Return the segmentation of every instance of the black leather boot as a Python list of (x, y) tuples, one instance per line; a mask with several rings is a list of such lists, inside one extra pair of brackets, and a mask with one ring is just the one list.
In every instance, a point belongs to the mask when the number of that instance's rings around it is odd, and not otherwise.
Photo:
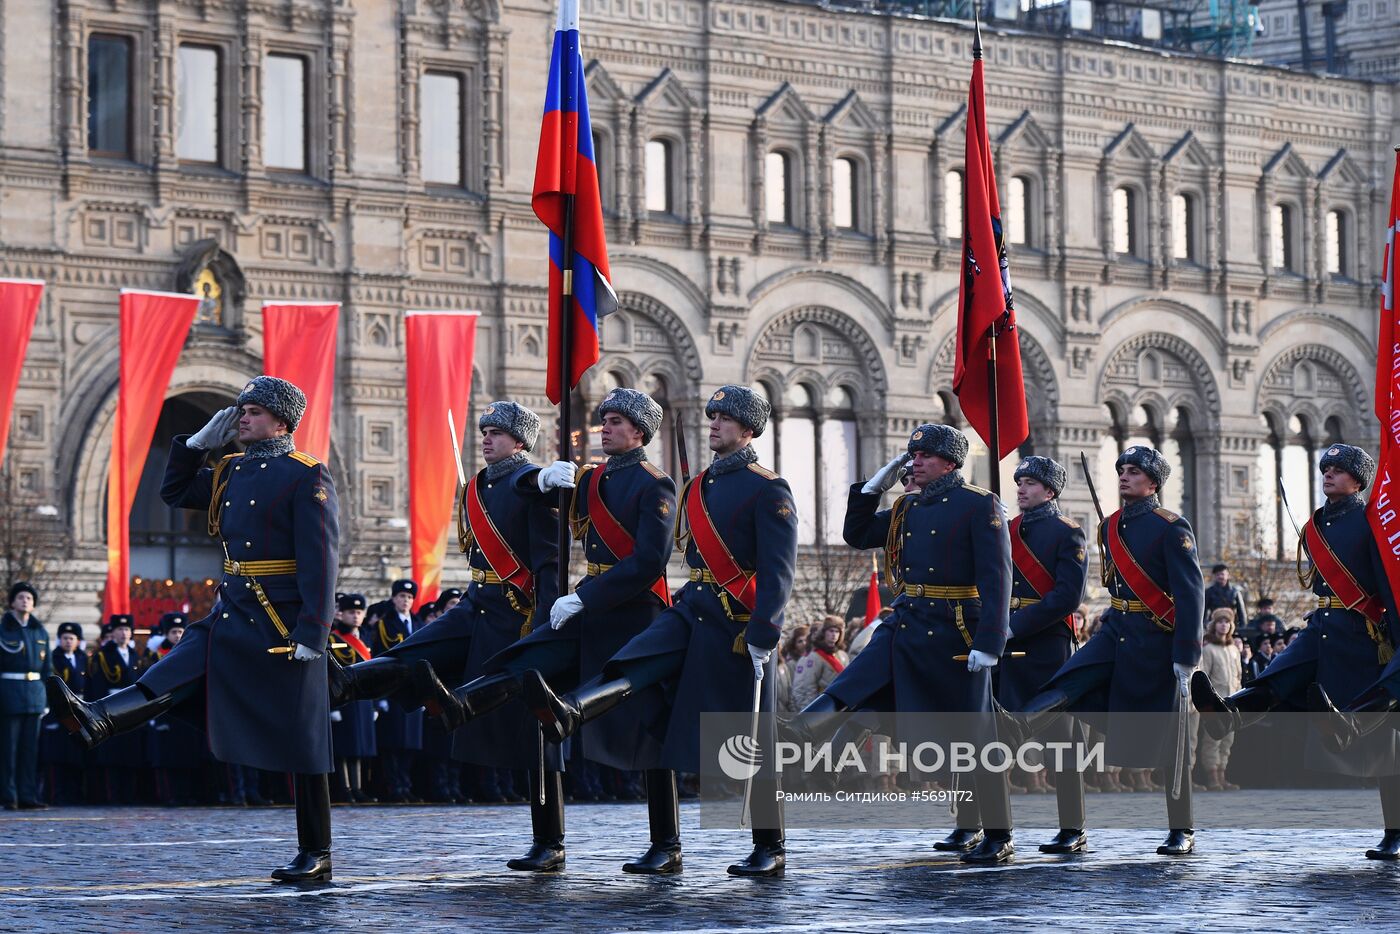
[(957, 852), (961, 853), (970, 852), (983, 842), (984, 834), (981, 828), (965, 828), (959, 827), (950, 832), (943, 840), (938, 841), (933, 844), (935, 850), (943, 852)]
[(838, 718), (831, 716), (845, 710), (846, 706), (829, 694), (821, 693), (790, 719), (777, 718), (777, 729), (779, 740), (816, 747), (823, 744), (837, 728), (835, 722)]
[[(509, 672), (479, 677), (468, 683), (456, 688), (451, 692), (461, 713), (461, 720), (458, 725), (496, 709), (520, 693), (522, 687), (520, 678)], [(444, 728), (450, 732), (457, 727), (444, 723)]]
[(355, 700), (377, 700), (396, 695), (408, 706), (421, 706), (432, 716), (439, 717), (445, 729), (452, 730), (461, 724), (463, 715), (460, 704), (452, 692), (444, 686), (427, 659), (405, 660), (386, 655), (330, 671), (328, 678), (331, 707), (335, 708)]
[(540, 776), (538, 771), (530, 770), (531, 793), (530, 805), (533, 839), (532, 845), (525, 856), (507, 861), (508, 868), (521, 871), (546, 872), (562, 870), (565, 864), (564, 835), (564, 804), (562, 788), (562, 772), (547, 770), (544, 774), (544, 804), (540, 803), (539, 784)]
[(1008, 861), (1015, 852), (1010, 831), (1000, 830), (987, 830), (978, 844), (970, 850), (959, 857), (962, 862), (981, 864), (996, 864)]
[(1204, 671), (1198, 670), (1193, 673), (1190, 684), (1192, 703), (1199, 712), (1206, 715), (1201, 719), (1207, 733), (1212, 739), (1218, 740), (1263, 718), (1279, 702), (1273, 691), (1266, 683), (1249, 687), (1223, 698), (1215, 690), (1208, 675)]
[(746, 877), (770, 877), (785, 874), (785, 842), (782, 830), (764, 829), (755, 828), (752, 835), (754, 845), (751, 854), (742, 861), (728, 867), (727, 872), (731, 875)]
[(173, 694), (165, 694), (152, 699), (139, 684), (121, 689), (98, 701), (86, 702), (73, 693), (62, 679), (52, 675), (45, 684), (48, 705), (55, 718), (88, 749), (92, 749), (111, 736), (131, 730), (166, 712), (173, 705)]
[(1082, 852), (1087, 847), (1087, 836), (1082, 829), (1061, 828), (1050, 842), (1040, 845), (1039, 850), (1044, 853), (1053, 854), (1068, 854)]
[(1071, 699), (1067, 693), (1057, 687), (1041, 692), (1030, 700), (1021, 711), (1009, 712), (994, 702), (997, 729), (1001, 740), (1014, 748), (1024, 745), (1033, 736), (1045, 730), (1070, 705)]
[(1400, 829), (1386, 829), (1382, 841), (1374, 848), (1368, 849), (1365, 854), (1367, 859), (1390, 861), (1400, 859)]
[(311, 775), (299, 774), (294, 777), (294, 801), (297, 824), (299, 850), (297, 856), (287, 865), (273, 871), (271, 875), (274, 881), (294, 883), (324, 882), (332, 879), (330, 798), (328, 776), (323, 774)]
[(1159, 855), (1178, 856), (1190, 855), (1194, 849), (1194, 831), (1190, 829), (1172, 829), (1164, 843), (1158, 847), (1156, 851)]
[(604, 681), (601, 676), (562, 696), (556, 695), (540, 672), (531, 669), (521, 678), (524, 702), (533, 715), (540, 721), (544, 738), (556, 744), (561, 743), (576, 731), (583, 723), (609, 711), (630, 694), (632, 687), (630, 679), (620, 678)]
[(667, 769), (650, 769), (645, 772), (645, 778), (650, 835), (650, 846), (640, 859), (623, 864), (623, 872), (639, 874), (674, 874), (683, 871), (679, 827), (679, 805), (675, 772)]
[(1314, 682), (1308, 688), (1308, 705), (1311, 712), (1318, 714), (1313, 723), (1325, 747), (1335, 752), (1345, 751), (1354, 741), (1372, 732), (1393, 718), (1382, 716), (1396, 709), (1397, 701), (1384, 691), (1374, 692), (1352, 702), (1345, 711), (1338, 709), (1322, 685)]

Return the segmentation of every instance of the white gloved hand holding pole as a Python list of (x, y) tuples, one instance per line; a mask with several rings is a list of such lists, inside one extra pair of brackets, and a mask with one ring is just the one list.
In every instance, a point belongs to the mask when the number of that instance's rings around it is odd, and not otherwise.
[(1189, 685), (1192, 674), (1195, 670), (1195, 666), (1186, 665), (1178, 663), (1173, 663), (1173, 670), (1177, 680), (1179, 694), (1184, 699), (1189, 698)]
[(541, 469), (537, 476), (537, 483), (542, 493), (558, 488), (573, 489), (575, 485), (576, 465), (569, 461), (558, 460)]
[(186, 440), (186, 447), (195, 450), (214, 450), (230, 444), (237, 438), (238, 430), (237, 424), (239, 416), (237, 407), (231, 406), (217, 412), (204, 427)]
[(321, 653), (314, 650), (302, 644), (297, 643), (295, 652), (292, 657), (293, 661), (304, 662), (309, 662), (321, 658)]
[(583, 609), (583, 603), (575, 592), (561, 596), (556, 600), (551, 608), (549, 617), (551, 629), (558, 630), (569, 620), (580, 613)]
[(773, 650), (759, 648), (750, 643), (746, 643), (749, 655), (753, 664), (756, 681), (762, 681), (764, 677), (764, 667), (771, 656)]
[(968, 655), (968, 671), (974, 673), (993, 668), (999, 664), (999, 657), (973, 648)]
[(906, 451), (890, 461), (870, 478), (862, 488), (862, 494), (881, 494), (888, 490), (898, 482), (901, 469), (912, 458)]

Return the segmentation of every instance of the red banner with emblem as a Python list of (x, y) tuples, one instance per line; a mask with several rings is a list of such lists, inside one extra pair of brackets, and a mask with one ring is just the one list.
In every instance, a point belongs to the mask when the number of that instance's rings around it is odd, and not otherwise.
[(1400, 258), (1397, 254), (1397, 232), (1400, 228), (1400, 151), (1397, 151), (1382, 266), (1382, 285), (1378, 333), (1378, 357), (1376, 374), (1375, 409), (1380, 425), (1380, 445), (1376, 480), (1372, 488), (1367, 512), (1392, 590), (1400, 593), (1400, 317), (1400, 304), (1397, 300), (1397, 286), (1400, 282)]
[(447, 531), (451, 521), (458, 478), (454, 440), (450, 437), (448, 413), (453, 412), (459, 445), (466, 423), (472, 380), (475, 338), (479, 312), (427, 312), (409, 311), (405, 319), (406, 347), (408, 464), (411, 559), (414, 579), (420, 584), (416, 608), (436, 599), (441, 589)]
[(7, 447), (9, 428), (19, 380), (44, 288), (42, 280), (0, 280), (0, 464), (3, 463)]
[(105, 593), (105, 614), (131, 613), (130, 572), (130, 514), (170, 380), (201, 300), (189, 294), (123, 290), (119, 300), (119, 385), (108, 480), (107, 535), (109, 569)]
[(262, 310), (264, 322), (264, 373), (287, 380), (300, 387), (307, 397), (307, 409), (295, 432), (296, 448), (322, 461), (329, 460), (340, 303), (264, 303)]

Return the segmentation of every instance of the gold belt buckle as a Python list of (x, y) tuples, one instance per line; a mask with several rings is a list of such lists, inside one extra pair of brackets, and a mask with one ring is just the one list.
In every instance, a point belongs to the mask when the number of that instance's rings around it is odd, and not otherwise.
[(236, 575), (241, 575), (241, 566), (240, 562), (236, 561), (231, 561), (232, 572)]

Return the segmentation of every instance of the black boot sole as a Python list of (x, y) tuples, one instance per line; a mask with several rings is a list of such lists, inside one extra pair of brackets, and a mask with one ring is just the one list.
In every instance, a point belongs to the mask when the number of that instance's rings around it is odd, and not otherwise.
[(1039, 852), (1055, 855), (1065, 855), (1079, 853), (1086, 850), (1088, 841), (1086, 836), (1081, 835), (1074, 843), (1070, 844), (1049, 843), (1038, 846)]
[(522, 697), (526, 706), (540, 723), (543, 736), (546, 741), (556, 744), (562, 744), (573, 732), (561, 718), (561, 714), (567, 717), (566, 711), (557, 709), (562, 704), (539, 673), (532, 670), (527, 672), (522, 678)]
[(647, 853), (640, 859), (634, 862), (625, 863), (622, 867), (623, 872), (631, 874), (654, 875), (669, 875), (678, 874), (683, 871), (683, 863), (681, 855), (678, 850), (671, 853), (650, 848)]

